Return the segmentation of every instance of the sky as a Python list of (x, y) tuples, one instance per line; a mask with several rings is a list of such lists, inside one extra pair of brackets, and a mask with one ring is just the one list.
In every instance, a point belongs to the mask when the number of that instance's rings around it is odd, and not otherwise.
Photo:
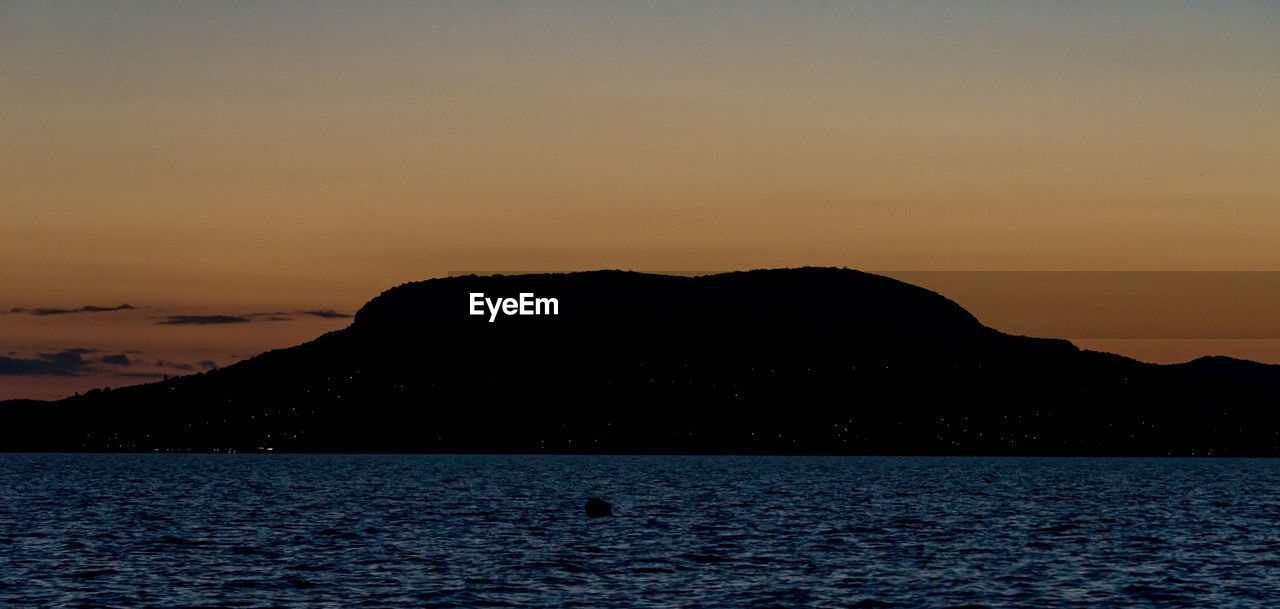
[[(225, 364), (266, 349), (289, 346), (345, 325), (362, 303), (393, 285), (462, 271), (620, 268), (655, 271), (711, 271), (802, 265), (844, 266), (873, 271), (1280, 271), (1280, 4), (1273, 2), (479, 2), (0, 2), (0, 311), (131, 305), (131, 309), (47, 315), (0, 313), (0, 357), (28, 361), (78, 348), (83, 362), (64, 375), (0, 374), (0, 397), (49, 396), (136, 380), (100, 358), (131, 351), (147, 374), (181, 373), (154, 361)], [(1166, 336), (1125, 336), (1114, 306), (1091, 320), (1108, 349), (1160, 360), (1187, 359), (1209, 349), (1280, 362), (1279, 336), (1262, 330), (1220, 338), (1210, 328)], [(1026, 309), (972, 290), (959, 302), (999, 329), (1058, 329), (1063, 308)], [(172, 316), (249, 317), (225, 324), (165, 323)], [(1196, 321), (1187, 311), (1173, 311), (1174, 325)]]

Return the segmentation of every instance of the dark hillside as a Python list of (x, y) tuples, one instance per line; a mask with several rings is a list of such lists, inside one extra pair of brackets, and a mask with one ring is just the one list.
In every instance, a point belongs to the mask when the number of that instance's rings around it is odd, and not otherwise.
[[(214, 372), (48, 403), (0, 406), (0, 447), (11, 450), (576, 451), (803, 453), (1265, 455), (1279, 454), (1276, 368), (1243, 361), (1156, 367), (1113, 355), (1081, 351), (1066, 341), (1010, 336), (985, 327), (957, 304), (931, 291), (883, 277), (844, 269), (802, 268), (684, 277), (609, 271), (562, 274), (441, 278), (401, 285), (369, 301), (347, 328), (294, 348), (274, 351)], [(503, 298), (529, 294), (557, 299), (557, 315), (469, 315), (472, 292)]]

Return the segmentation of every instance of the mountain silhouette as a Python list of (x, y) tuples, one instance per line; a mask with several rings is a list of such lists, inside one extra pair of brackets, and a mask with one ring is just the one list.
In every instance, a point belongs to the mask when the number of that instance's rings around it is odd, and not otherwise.
[[(845, 269), (800, 267), (688, 277), (613, 271), (526, 275), (449, 277), (405, 284), (380, 294), (357, 312), (350, 326), (294, 348), (272, 351), (219, 370), (52, 402), (12, 401), (0, 407), (0, 448), (8, 450), (692, 452), (856, 454), (1280, 455), (1280, 367), (1219, 357), (1166, 367), (1077, 348), (1067, 341), (1007, 335), (983, 325), (963, 308), (939, 294), (886, 277)], [(521, 296), (556, 299), (538, 314), (517, 315)], [(479, 315), (472, 310), (476, 293), (484, 293)]]

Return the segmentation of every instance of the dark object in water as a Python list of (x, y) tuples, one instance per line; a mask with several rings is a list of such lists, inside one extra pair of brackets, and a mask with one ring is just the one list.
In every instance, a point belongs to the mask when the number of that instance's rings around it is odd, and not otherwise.
[(586, 512), (589, 517), (593, 517), (612, 516), (612, 506), (607, 502), (598, 498), (592, 497), (587, 500), (585, 507)]

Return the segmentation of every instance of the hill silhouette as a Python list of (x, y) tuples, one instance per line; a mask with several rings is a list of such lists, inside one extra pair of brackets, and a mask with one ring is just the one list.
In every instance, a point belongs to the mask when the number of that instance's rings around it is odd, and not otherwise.
[[(609, 271), (531, 275), (449, 277), (405, 284), (382, 293), (357, 312), (350, 326), (299, 346), (266, 353), (220, 370), (51, 402), (13, 401), (0, 407), (0, 448), (8, 450), (540, 451), (934, 454), (1280, 455), (1280, 417), (1275, 416), (1280, 366), (1212, 359), (1165, 367), (1074, 347), (1068, 341), (1012, 336), (984, 326), (962, 307), (938, 294), (893, 279), (846, 269), (804, 268), (751, 271), (688, 277)], [(555, 315), (471, 314), (471, 294), (517, 299), (521, 293), (557, 299)]]

